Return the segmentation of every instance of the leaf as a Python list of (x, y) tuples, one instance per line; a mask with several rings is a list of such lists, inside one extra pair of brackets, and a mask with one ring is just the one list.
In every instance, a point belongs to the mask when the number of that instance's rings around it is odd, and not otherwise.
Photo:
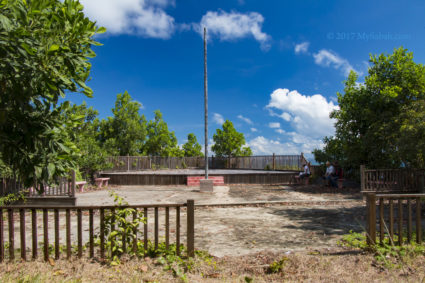
[(56, 44), (52, 44), (54, 45), (51, 45), (48, 51), (50, 54), (50, 52), (54, 52), (58, 50), (60, 47), (60, 46)]
[(99, 27), (96, 31), (96, 33), (101, 34), (106, 32), (108, 30), (104, 27)]

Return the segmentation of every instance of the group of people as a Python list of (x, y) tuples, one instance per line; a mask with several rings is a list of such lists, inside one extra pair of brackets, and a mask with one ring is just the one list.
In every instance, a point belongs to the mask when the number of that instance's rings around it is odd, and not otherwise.
[[(343, 177), (343, 171), (341, 167), (339, 165), (337, 161), (336, 160), (333, 164), (327, 160), (326, 165), (326, 172), (324, 176), (323, 177), (324, 180), (326, 180), (327, 184), (333, 187), (338, 188), (338, 179), (342, 179)], [(308, 163), (304, 163), (306, 164), (303, 164), (303, 172), (301, 172), (299, 176), (300, 180), (305, 179), (303, 178), (308, 178), (311, 174), (310, 168)]]

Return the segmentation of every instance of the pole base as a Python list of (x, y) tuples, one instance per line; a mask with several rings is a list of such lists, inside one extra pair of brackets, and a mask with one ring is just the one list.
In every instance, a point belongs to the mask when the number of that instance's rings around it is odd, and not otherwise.
[(213, 192), (214, 190), (213, 180), (211, 179), (201, 179), (200, 182), (200, 191), (203, 192)]

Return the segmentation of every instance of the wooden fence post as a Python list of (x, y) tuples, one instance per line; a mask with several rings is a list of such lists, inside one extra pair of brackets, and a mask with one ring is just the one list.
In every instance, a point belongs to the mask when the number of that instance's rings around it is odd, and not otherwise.
[(194, 227), (195, 223), (194, 216), (194, 200), (187, 200), (187, 249), (188, 257), (193, 257), (194, 255)]
[(360, 165), (360, 171), (361, 191), (365, 191), (365, 165)]
[(71, 177), (72, 179), (71, 186), (70, 190), (71, 188), (71, 196), (74, 197), (75, 197), (76, 180), (76, 175), (75, 170), (71, 170)]
[(367, 244), (370, 245), (375, 245), (376, 239), (376, 197), (375, 193), (370, 193), (368, 194), (367, 195), (367, 225), (366, 230), (367, 236), (366, 234), (367, 240)]
[(131, 171), (130, 170), (130, 158), (128, 154), (127, 156), (127, 172)]
[(276, 170), (275, 161), (275, 153), (273, 153), (272, 161), (273, 159), (272, 164), (273, 170)]

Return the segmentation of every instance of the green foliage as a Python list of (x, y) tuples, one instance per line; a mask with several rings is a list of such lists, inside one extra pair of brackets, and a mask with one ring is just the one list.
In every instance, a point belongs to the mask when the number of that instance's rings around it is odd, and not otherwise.
[(0, 207), (2, 206), (14, 204), (16, 202), (21, 201), (25, 201), (25, 197), (23, 192), (18, 192), (20, 193), (11, 193), (3, 197), (0, 197)]
[[(123, 208), (119, 206), (129, 205), (124, 199), (111, 190), (110, 195), (114, 198), (114, 202), (117, 207), (114, 214), (111, 212), (105, 215), (105, 227), (104, 231), (105, 239), (105, 248), (108, 252), (107, 256), (110, 261), (111, 265), (116, 265), (120, 263), (120, 258), (125, 252), (132, 254), (132, 249), (130, 248), (126, 251), (124, 248), (129, 246), (132, 241), (137, 238), (137, 229), (141, 223), (145, 223), (147, 219), (143, 217), (143, 212), (132, 208)], [(133, 218), (133, 213), (137, 214), (135, 218)]]
[(345, 84), (344, 93), (338, 93), (339, 110), (334, 111), (330, 117), (337, 119), (335, 137), (329, 137), (324, 140), (326, 145), (323, 151), (315, 150), (315, 160), (338, 160), (357, 168), (362, 164), (366, 164), (369, 168), (397, 168), (401, 166), (423, 168), (425, 164), (424, 156), (425, 140), (425, 65), (414, 63), (413, 54), (402, 48), (394, 49), (394, 54), (374, 56), (370, 57), (371, 66), (368, 71), (364, 84), (357, 84), (357, 74), (351, 72)]
[(134, 156), (140, 154), (142, 146), (146, 138), (146, 121), (145, 116), (139, 114), (142, 106), (139, 102), (133, 100), (128, 92), (126, 91), (123, 93), (117, 95), (115, 106), (112, 110), (114, 117), (110, 117), (106, 120), (102, 120), (100, 124), (100, 134), (99, 139), (104, 144), (104, 148), (112, 155), (117, 155), (124, 156), (129, 155)]
[(285, 265), (289, 259), (288, 257), (282, 257), (280, 260), (272, 262), (268, 268), (268, 273), (277, 273), (282, 272)]
[(154, 120), (149, 121), (147, 125), (147, 136), (148, 138), (143, 146), (143, 150), (145, 154), (155, 156), (164, 156), (183, 157), (183, 152), (178, 146), (177, 139), (175, 136), (174, 131), (170, 132), (167, 124), (162, 117), (162, 113), (158, 110), (156, 110)]
[(187, 157), (193, 157), (204, 156), (201, 145), (198, 142), (196, 137), (193, 133), (189, 133), (187, 137), (188, 141), (183, 145), (184, 156)]
[[(344, 235), (342, 239), (338, 244), (342, 246), (357, 248), (361, 249), (368, 252), (373, 252), (375, 259), (379, 262), (383, 263), (387, 268), (396, 267), (402, 267), (403, 263), (419, 255), (425, 255), (425, 245), (414, 242), (400, 246), (396, 245), (398, 242), (398, 235), (393, 235), (393, 242), (389, 238), (385, 238), (383, 242), (372, 246), (367, 245), (366, 236), (364, 233), (357, 233), (350, 230), (348, 234)], [(379, 240), (378, 238), (374, 240), (377, 244)], [(411, 237), (416, 238), (415, 232)], [(407, 237), (404, 234), (403, 237)]]
[(0, 152), (4, 163), (29, 186), (35, 181), (49, 183), (57, 176), (65, 174), (69, 168), (76, 166), (73, 159), (78, 150), (70, 140), (65, 128), (75, 121), (64, 121), (62, 114), (70, 107), (68, 101), (58, 106), (59, 97), (64, 97), (66, 92), (79, 92), (91, 97), (92, 91), (85, 83), (89, 76), (91, 65), (89, 60), (96, 55), (91, 49), (91, 45), (100, 45), (91, 38), (97, 33), (105, 32), (82, 14), (83, 7), (78, 1), (66, 0), (62, 3), (58, 0), (32, 1), (17, 0), (13, 1), (0, 1), (0, 84), (1, 93), (0, 102)]
[(213, 138), (215, 144), (212, 147), (212, 149), (218, 157), (244, 156), (251, 156), (253, 151), (248, 147), (244, 147), (245, 143), (245, 139), (243, 133), (237, 132), (233, 125), (232, 121), (226, 120), (222, 126), (222, 130), (217, 128), (215, 135), (214, 133)]
[(67, 127), (68, 132), (80, 153), (76, 160), (78, 171), (82, 173), (81, 180), (86, 180), (93, 179), (94, 173), (102, 169), (109, 168), (106, 159), (108, 155), (105, 149), (101, 145), (98, 140), (99, 132), (99, 120), (97, 119), (98, 111), (93, 109), (93, 107), (88, 108), (85, 102), (81, 105), (72, 105), (69, 110), (65, 114), (65, 119), (74, 119), (80, 122), (72, 127)]

